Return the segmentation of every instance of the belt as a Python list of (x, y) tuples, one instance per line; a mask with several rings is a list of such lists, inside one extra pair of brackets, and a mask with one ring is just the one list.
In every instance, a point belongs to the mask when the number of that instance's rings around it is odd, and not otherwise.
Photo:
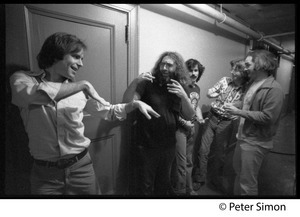
[(232, 119), (225, 117), (216, 112), (212, 109), (210, 111), (212, 115), (213, 115), (220, 121), (231, 121)]
[(61, 159), (55, 162), (41, 160), (35, 159), (34, 160), (35, 163), (40, 166), (51, 167), (55, 167), (60, 169), (64, 169), (72, 165), (81, 159), (87, 154), (88, 150), (87, 147), (85, 150), (78, 154), (73, 157), (72, 157), (68, 159)]

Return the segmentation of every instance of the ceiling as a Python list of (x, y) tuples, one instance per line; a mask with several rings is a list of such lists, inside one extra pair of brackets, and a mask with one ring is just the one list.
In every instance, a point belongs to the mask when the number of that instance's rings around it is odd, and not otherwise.
[[(262, 46), (266, 45), (271, 47), (280, 53), (284, 54), (294, 60), (295, 48), (295, 40), (296, 10), (296, 4), (206, 4), (219, 12), (226, 14), (224, 21), (226, 21), (226, 17), (231, 17), (230, 21), (228, 25), (244, 33), (250, 38), (254, 38), (255, 39), (256, 46)], [(188, 12), (179, 6), (170, 4), (141, 4), (142, 7), (172, 18), (197, 26), (200, 24), (194, 20), (194, 16), (187, 16)], [(207, 8), (204, 4), (186, 4), (187, 7), (214, 18), (218, 17), (218, 22), (221, 24), (219, 14)], [(205, 25), (202, 25), (198, 28), (205, 28)], [(256, 37), (261, 36), (261, 39)], [(232, 22), (233, 20), (237, 22)]]
[(296, 18), (295, 16), (296, 4), (214, 4), (213, 7), (218, 7), (218, 10), (222, 10), (223, 13), (225, 13), (232, 18), (248, 27), (257, 32), (259, 32), (266, 38), (273, 39), (280, 43), (283, 41), (295, 40), (295, 22)]

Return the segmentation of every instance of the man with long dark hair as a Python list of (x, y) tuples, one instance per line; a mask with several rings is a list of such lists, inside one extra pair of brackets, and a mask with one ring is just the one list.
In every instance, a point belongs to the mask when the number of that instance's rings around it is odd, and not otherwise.
[(138, 175), (139, 189), (138, 194), (146, 196), (152, 195), (161, 196), (169, 195), (171, 189), (170, 180), (171, 167), (175, 154), (175, 148), (176, 140), (175, 133), (177, 129), (178, 119), (180, 112), (186, 120), (191, 120), (195, 113), (193, 108), (183, 86), (188, 84), (187, 79), (189, 79), (184, 60), (177, 52), (164, 52), (157, 61), (151, 73), (143, 73), (133, 81), (125, 92), (123, 99), (126, 102), (131, 101), (133, 99), (139, 99), (149, 105), (159, 113), (160, 117), (156, 119), (148, 120), (138, 114), (136, 125), (137, 145), (137, 156), (139, 156)]

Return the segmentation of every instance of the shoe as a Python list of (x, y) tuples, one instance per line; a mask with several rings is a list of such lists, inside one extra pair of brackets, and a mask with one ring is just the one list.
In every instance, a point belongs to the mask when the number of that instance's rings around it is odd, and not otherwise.
[(188, 195), (193, 196), (197, 196), (198, 194), (198, 193), (192, 190), (192, 191), (187, 194)]
[(198, 191), (205, 183), (206, 182), (194, 182), (193, 185), (193, 189), (194, 191)]

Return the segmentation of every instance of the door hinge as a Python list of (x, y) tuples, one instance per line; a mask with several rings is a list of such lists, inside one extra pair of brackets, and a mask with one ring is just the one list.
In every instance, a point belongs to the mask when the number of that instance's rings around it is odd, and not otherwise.
[(129, 26), (127, 24), (125, 27), (125, 43), (129, 44), (128, 43), (129, 41), (128, 34), (129, 36), (128, 31)]

